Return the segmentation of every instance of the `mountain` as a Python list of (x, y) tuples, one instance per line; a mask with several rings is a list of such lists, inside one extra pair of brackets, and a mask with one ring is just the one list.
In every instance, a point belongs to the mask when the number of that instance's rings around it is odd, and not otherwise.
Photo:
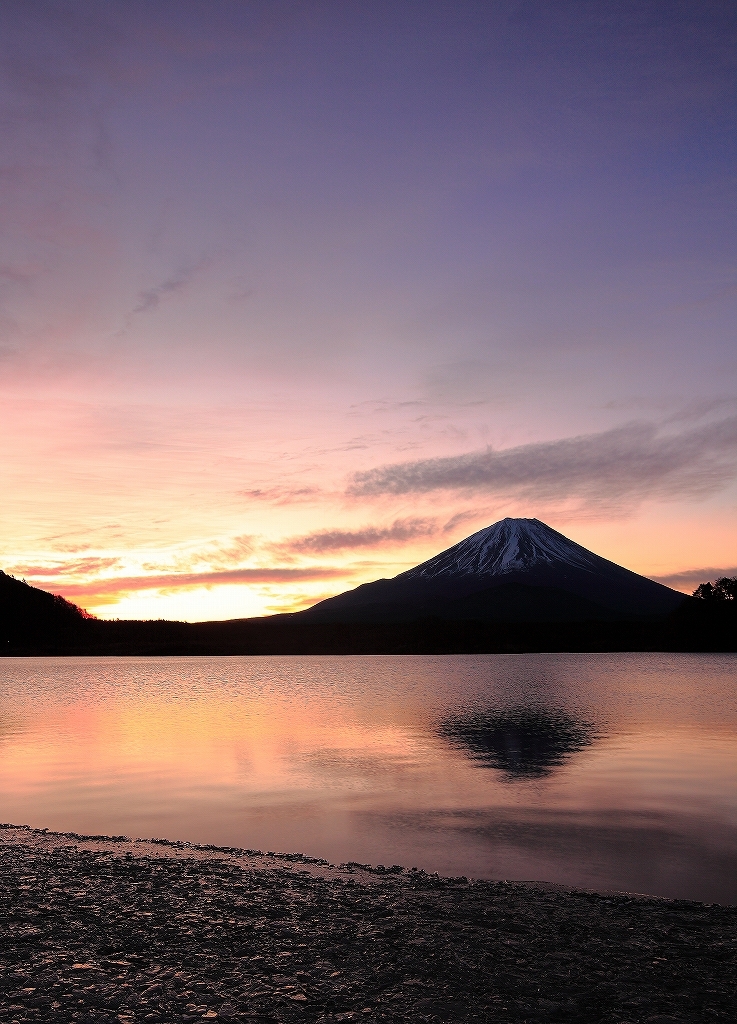
[(60, 597), (34, 587), (0, 570), (0, 649), (31, 645), (55, 644), (73, 635), (77, 635), (90, 617), (82, 609)]
[(302, 619), (318, 622), (396, 622), (431, 616), (449, 619), (496, 621), (568, 621), (605, 620), (667, 615), (683, 602), (684, 595), (624, 568), (582, 547), (538, 520), (507, 518), (475, 533), (423, 563), (391, 579), (382, 579), (326, 600), (299, 614)]
[(238, 620), (201, 622), (98, 620), (72, 604), (0, 572), (0, 656), (53, 655), (134, 656), (453, 654), (597, 651), (737, 651), (737, 601), (699, 600), (676, 593), (596, 555), (535, 520), (506, 520), (478, 533), (392, 580), (377, 581), (323, 602), (304, 612)]

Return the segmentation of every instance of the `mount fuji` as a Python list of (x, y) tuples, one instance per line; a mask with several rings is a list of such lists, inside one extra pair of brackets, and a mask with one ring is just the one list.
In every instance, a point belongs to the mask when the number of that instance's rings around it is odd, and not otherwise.
[(667, 615), (683, 602), (684, 595), (624, 568), (582, 547), (538, 520), (506, 518), (474, 534), (393, 579), (382, 579), (326, 600), (298, 614), (299, 618), (319, 622), (397, 622), (432, 616), (447, 619), (498, 621), (576, 621), (625, 619)]

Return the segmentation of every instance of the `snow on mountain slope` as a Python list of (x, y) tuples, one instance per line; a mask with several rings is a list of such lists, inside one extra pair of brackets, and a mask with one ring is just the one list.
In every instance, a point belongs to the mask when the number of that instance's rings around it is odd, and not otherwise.
[(472, 535), (398, 577), (404, 579), (423, 579), (471, 574), (502, 575), (539, 566), (564, 563), (581, 569), (595, 570), (600, 558), (536, 519), (518, 519), (506, 518)]
[[(328, 621), (398, 621), (430, 615), (450, 617), (461, 613), (467, 618), (504, 618), (506, 605), (519, 607), (529, 620), (556, 619), (564, 604), (570, 621), (598, 618), (595, 605), (605, 618), (613, 613), (624, 617), (668, 614), (684, 600), (682, 595), (591, 552), (536, 519), (507, 519), (485, 528), (421, 564), (391, 579), (381, 579), (325, 600), (299, 614), (309, 619)], [(488, 593), (495, 587), (507, 588), (502, 595)]]

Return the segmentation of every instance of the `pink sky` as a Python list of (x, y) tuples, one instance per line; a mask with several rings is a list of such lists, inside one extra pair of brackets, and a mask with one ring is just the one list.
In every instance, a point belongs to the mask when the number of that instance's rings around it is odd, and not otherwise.
[(705, 579), (737, 572), (735, 276), (733, 66), (734, 18), (708, 2), (689, 15), (644, 3), (631, 25), (607, 18), (596, 5), (490, 5), (428, 5), (421, 20), (414, 5), (234, 4), (164, 3), (123, 7), (9, 3), (0, 99), (5, 125), (0, 182), (0, 568), (107, 617), (229, 618), (295, 609), (368, 580), (394, 575), (505, 515), (536, 517), (607, 558), (688, 592)]

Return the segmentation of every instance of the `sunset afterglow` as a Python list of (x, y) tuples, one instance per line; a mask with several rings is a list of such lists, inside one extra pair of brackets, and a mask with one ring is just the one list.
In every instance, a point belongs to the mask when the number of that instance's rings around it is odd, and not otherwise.
[(733, 58), (725, 6), (636, 5), (614, 15), (609, 5), (216, 3), (10, 4), (3, 11), (0, 309), (0, 569), (107, 618), (225, 619), (296, 610), (367, 581), (395, 575), (504, 516), (535, 517), (610, 560), (689, 593), (703, 580), (737, 573), (735, 274)]

